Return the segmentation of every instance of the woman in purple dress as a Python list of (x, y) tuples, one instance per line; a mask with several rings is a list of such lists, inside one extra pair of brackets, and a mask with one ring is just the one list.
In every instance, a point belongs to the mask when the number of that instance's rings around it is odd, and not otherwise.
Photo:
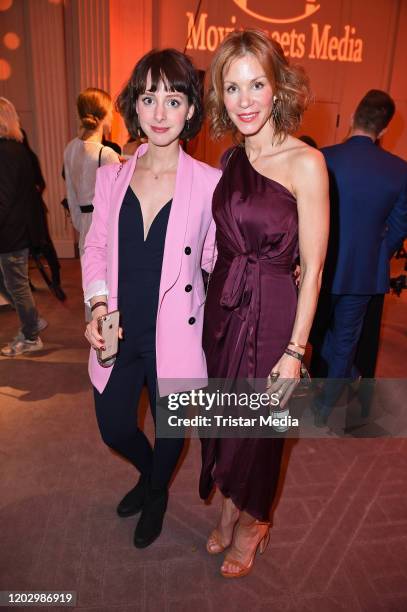
[[(214, 193), (213, 214), (216, 224), (217, 260), (210, 280), (205, 313), (204, 342), (210, 378), (264, 378), (278, 372), (281, 379), (297, 380), (300, 376), (301, 361), (316, 308), (328, 236), (328, 182), (325, 164), (320, 153), (291, 135), (298, 127), (309, 97), (308, 80), (302, 69), (289, 65), (279, 44), (257, 30), (233, 32), (220, 46), (212, 62), (208, 109), (213, 133), (216, 138), (231, 130), (241, 140), (240, 145), (228, 150), (222, 159), (223, 175)], [(222, 516), (206, 542), (208, 553), (220, 553), (230, 546), (220, 571), (224, 577), (240, 577), (250, 572), (257, 548), (262, 552), (268, 539), (270, 509), (277, 487), (284, 440), (275, 438), (240, 439), (209, 439), (201, 441), (203, 462), (200, 483), (200, 496), (207, 498), (215, 482), (223, 495)], [(298, 291), (291, 271), (299, 253), (302, 264)]]

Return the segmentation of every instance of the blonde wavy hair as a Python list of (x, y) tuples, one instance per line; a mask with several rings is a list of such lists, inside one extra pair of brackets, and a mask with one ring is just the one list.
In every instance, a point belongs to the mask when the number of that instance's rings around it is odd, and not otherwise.
[(3, 97), (0, 97), (0, 137), (15, 140), (19, 142), (23, 142), (23, 134), (21, 130), (19, 118), (16, 110), (13, 104), (7, 99)]
[(231, 131), (236, 137), (238, 131), (228, 115), (223, 101), (224, 93), (224, 85), (223, 80), (225, 72), (233, 61), (250, 53), (256, 57), (264, 70), (271, 85), (274, 96), (274, 101), (271, 115), (276, 143), (284, 141), (288, 134), (295, 132), (300, 125), (303, 113), (312, 98), (309, 83), (308, 77), (302, 67), (289, 64), (279, 43), (268, 37), (263, 31), (255, 29), (248, 29), (240, 31), (234, 31), (222, 42), (214, 56), (210, 69), (210, 83), (206, 99), (206, 110), (210, 123), (212, 135), (216, 140)]

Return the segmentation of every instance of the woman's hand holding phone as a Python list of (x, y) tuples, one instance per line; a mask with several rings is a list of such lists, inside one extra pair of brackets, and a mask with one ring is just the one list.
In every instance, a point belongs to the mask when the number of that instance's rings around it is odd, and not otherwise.
[[(99, 331), (99, 318), (104, 315), (108, 313), (107, 305), (97, 307), (92, 313), (92, 320), (87, 324), (84, 335), (93, 348), (97, 350), (105, 350), (105, 341), (103, 337)], [(121, 341), (123, 338), (123, 331), (122, 327), (118, 327), (118, 337)]]

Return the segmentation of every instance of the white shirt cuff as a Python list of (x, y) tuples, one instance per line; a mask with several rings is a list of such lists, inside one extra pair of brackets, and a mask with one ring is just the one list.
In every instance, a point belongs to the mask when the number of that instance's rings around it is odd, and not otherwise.
[(104, 295), (108, 296), (108, 291), (106, 283), (104, 280), (96, 280), (91, 283), (86, 289), (84, 293), (84, 301), (89, 307), (91, 306), (90, 301), (93, 297)]

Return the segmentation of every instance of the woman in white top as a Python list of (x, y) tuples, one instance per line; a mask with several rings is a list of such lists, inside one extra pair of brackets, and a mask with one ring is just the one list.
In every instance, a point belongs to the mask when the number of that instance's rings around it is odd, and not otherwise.
[(85, 238), (91, 224), (92, 218), (93, 202), (97, 168), (103, 165), (121, 162), (118, 155), (111, 147), (102, 145), (103, 135), (110, 133), (113, 111), (113, 105), (109, 94), (103, 90), (96, 88), (88, 88), (79, 94), (77, 101), (77, 107), (80, 123), (79, 137), (74, 138), (67, 146), (64, 152), (64, 168), (67, 192), (67, 197), (73, 225), (79, 233), (79, 252), (82, 257)]

